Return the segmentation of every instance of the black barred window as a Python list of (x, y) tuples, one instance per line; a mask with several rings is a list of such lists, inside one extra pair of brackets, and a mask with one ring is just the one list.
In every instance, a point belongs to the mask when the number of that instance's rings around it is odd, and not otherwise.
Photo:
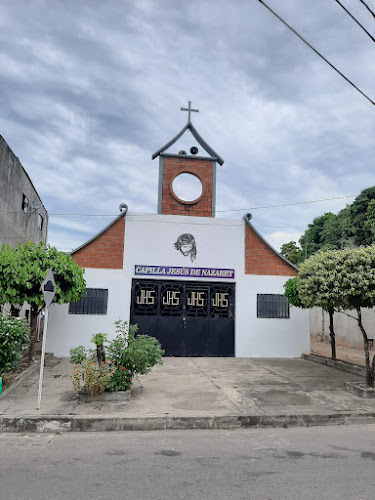
[(275, 318), (286, 319), (290, 318), (289, 304), (287, 299), (285, 296), (276, 294), (257, 294), (257, 318)]
[(107, 315), (108, 289), (103, 289), (87, 288), (85, 296), (76, 302), (70, 303), (69, 308), (69, 314), (88, 314)]

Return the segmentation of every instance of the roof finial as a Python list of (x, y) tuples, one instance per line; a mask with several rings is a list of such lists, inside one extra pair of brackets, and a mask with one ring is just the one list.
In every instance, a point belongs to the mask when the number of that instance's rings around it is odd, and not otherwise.
[(199, 112), (199, 110), (197, 109), (192, 109), (191, 106), (191, 101), (188, 101), (188, 108), (181, 108), (181, 110), (189, 112), (188, 113), (188, 123), (192, 122), (191, 121), (191, 112)]

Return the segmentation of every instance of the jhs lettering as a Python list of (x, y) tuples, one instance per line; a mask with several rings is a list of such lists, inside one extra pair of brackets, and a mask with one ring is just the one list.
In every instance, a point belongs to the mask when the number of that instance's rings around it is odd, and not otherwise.
[(139, 296), (138, 294), (136, 298), (136, 303), (139, 305), (151, 305), (155, 304), (155, 291), (151, 290), (146, 290), (142, 289), (141, 288)]

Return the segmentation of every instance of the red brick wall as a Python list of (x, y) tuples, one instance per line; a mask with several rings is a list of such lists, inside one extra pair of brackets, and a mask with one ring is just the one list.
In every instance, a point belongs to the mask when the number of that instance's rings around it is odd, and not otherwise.
[(293, 267), (289, 265), (263, 242), (247, 223), (245, 223), (245, 274), (266, 275), (273, 275), (294, 276), (298, 273)]
[[(172, 215), (187, 215), (207, 217), (212, 217), (212, 161), (202, 160), (196, 160), (181, 158), (175, 158), (163, 157), (163, 173), (162, 196), (161, 213)], [(184, 172), (195, 174), (202, 181), (202, 196), (195, 202), (184, 202), (176, 198), (172, 192), (172, 183), (174, 178), (179, 174)]]
[(72, 257), (75, 262), (82, 267), (89, 268), (98, 268), (119, 269), (123, 268), (124, 235), (125, 229), (125, 217), (123, 216), (118, 219), (114, 224), (92, 241), (72, 254)]

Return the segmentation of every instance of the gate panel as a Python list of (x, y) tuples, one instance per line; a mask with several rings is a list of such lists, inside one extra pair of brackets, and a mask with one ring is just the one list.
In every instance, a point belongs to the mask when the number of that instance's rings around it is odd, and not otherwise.
[(208, 351), (210, 356), (234, 356), (234, 319), (235, 289), (233, 284), (219, 284), (213, 283), (210, 287), (210, 318), (208, 330)]
[(140, 333), (146, 333), (158, 339), (165, 351), (165, 355), (182, 356), (234, 356), (234, 317), (235, 285), (224, 283), (208, 283), (146, 280), (133, 280), (130, 322), (138, 324)]

